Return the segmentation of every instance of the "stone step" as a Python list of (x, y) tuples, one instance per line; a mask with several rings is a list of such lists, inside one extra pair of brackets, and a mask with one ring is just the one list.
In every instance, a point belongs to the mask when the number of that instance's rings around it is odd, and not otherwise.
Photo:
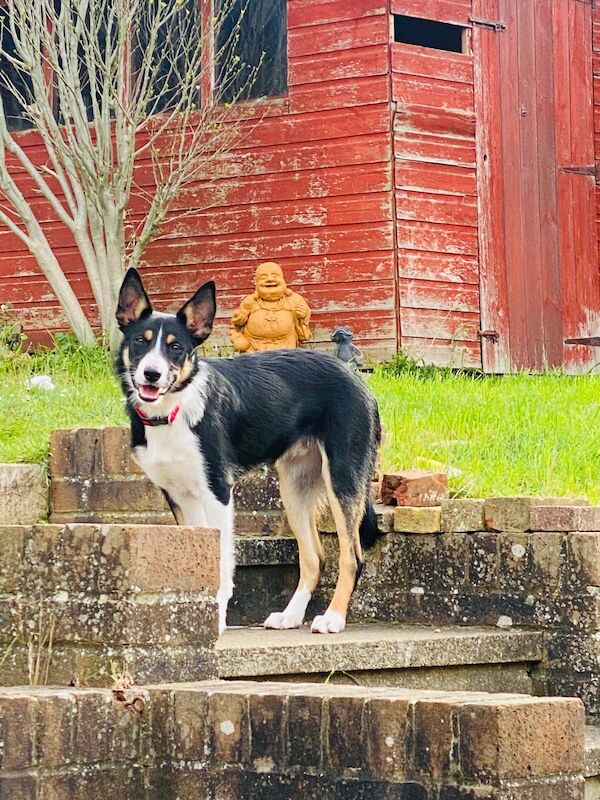
[(585, 742), (585, 750), (584, 773), (586, 780), (586, 800), (597, 800), (600, 796), (600, 726), (596, 725), (586, 725)]
[(531, 667), (543, 658), (543, 636), (538, 631), (451, 627), (434, 629), (425, 627), (384, 624), (351, 624), (340, 634), (331, 637), (312, 634), (307, 626), (297, 630), (273, 631), (260, 628), (229, 628), (216, 644), (217, 666), (220, 677), (226, 679), (251, 678), (257, 679), (274, 678), (288, 680), (321, 681), (325, 679), (348, 680), (366, 685), (391, 685), (414, 689), (433, 689), (472, 691), (512, 691), (536, 694), (534, 683), (530, 675)]

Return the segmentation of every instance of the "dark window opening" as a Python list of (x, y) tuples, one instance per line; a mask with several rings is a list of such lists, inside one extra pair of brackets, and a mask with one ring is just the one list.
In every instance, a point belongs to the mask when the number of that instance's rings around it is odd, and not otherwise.
[(8, 129), (12, 132), (22, 131), (32, 127), (33, 123), (26, 113), (25, 108), (33, 103), (32, 82), (30, 76), (11, 61), (19, 59), (7, 19), (9, 13), (7, 7), (0, 7), (0, 36), (1, 40), (0, 67), (0, 92)]
[(395, 14), (394, 19), (394, 38), (395, 42), (421, 46), (434, 49), (460, 53), (464, 52), (464, 36), (465, 28), (459, 25)]
[[(135, 38), (136, 42), (133, 52), (133, 70), (137, 74), (145, 73), (149, 79), (144, 91), (147, 114), (154, 114), (176, 109), (185, 109), (200, 103), (200, 85), (202, 30), (199, 0), (178, 0), (174, 13), (165, 15), (163, 3), (149, 3), (138, 23)], [(157, 25), (156, 13), (161, 14), (164, 23)], [(198, 85), (194, 86), (194, 79)]]
[(217, 99), (221, 102), (232, 102), (236, 100), (280, 95), (287, 91), (287, 0), (220, 0), (217, 4), (218, 28), (216, 39), (216, 73), (215, 80)]

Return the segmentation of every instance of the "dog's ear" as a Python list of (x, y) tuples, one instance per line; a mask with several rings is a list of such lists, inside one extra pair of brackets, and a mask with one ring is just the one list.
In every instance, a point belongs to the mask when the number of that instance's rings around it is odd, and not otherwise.
[(136, 269), (132, 267), (127, 271), (120, 290), (116, 315), (119, 326), (122, 331), (130, 324), (152, 313), (152, 306), (143, 286), (141, 278)]
[(178, 319), (184, 323), (199, 345), (206, 340), (212, 331), (216, 308), (216, 289), (214, 281), (209, 281), (199, 288), (190, 300), (184, 304), (177, 314)]

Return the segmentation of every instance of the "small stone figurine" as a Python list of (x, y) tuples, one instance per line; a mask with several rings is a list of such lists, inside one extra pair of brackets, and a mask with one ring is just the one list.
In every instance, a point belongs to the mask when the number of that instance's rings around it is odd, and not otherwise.
[(344, 362), (349, 369), (356, 370), (362, 365), (363, 357), (360, 349), (352, 343), (352, 339), (353, 335), (350, 327), (346, 326), (337, 326), (333, 332), (331, 338), (337, 345), (334, 351), (334, 356)]
[(288, 288), (280, 266), (274, 262), (263, 262), (257, 269), (255, 275), (255, 292), (244, 298), (232, 317), (231, 340), (235, 349), (243, 353), (285, 348), (295, 348), (312, 337), (309, 326), (310, 310), (305, 300), (298, 294)]

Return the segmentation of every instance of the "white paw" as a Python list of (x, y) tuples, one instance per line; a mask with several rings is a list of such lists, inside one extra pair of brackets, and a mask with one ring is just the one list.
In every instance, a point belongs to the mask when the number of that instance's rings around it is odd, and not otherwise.
[(271, 613), (264, 623), (265, 628), (282, 630), (287, 629), (292, 629), (300, 627), (303, 622), (303, 616), (299, 618), (298, 614), (290, 613), (285, 611), (283, 612), (275, 612)]
[(322, 615), (315, 617), (310, 630), (314, 633), (339, 633), (344, 630), (346, 622), (342, 616), (336, 612), (328, 610)]

